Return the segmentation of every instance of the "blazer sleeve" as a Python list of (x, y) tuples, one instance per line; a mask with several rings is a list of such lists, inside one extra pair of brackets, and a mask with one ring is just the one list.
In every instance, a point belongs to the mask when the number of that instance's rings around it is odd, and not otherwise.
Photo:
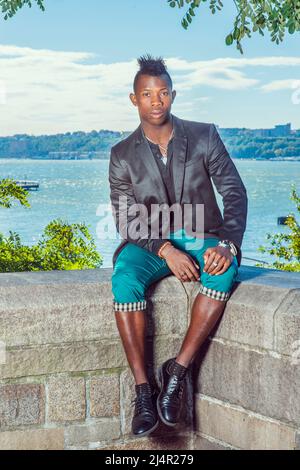
[[(138, 204), (135, 197), (129, 173), (126, 164), (122, 164), (114, 148), (112, 146), (110, 155), (109, 170), (110, 197), (113, 213), (113, 215), (117, 230), (123, 239), (135, 244), (152, 252), (157, 255), (159, 249), (167, 239), (161, 238), (158, 234), (153, 237), (153, 231), (150, 230), (151, 215), (148, 214), (146, 208), (142, 204)], [(148, 235), (151, 234), (152, 238)]]
[(209, 174), (223, 200), (223, 224), (219, 232), (220, 239), (230, 239), (237, 247), (238, 251), (240, 251), (244, 233), (246, 228), (248, 201), (246, 189), (238, 172), (214, 124), (211, 124), (209, 132), (207, 159), (207, 165)]

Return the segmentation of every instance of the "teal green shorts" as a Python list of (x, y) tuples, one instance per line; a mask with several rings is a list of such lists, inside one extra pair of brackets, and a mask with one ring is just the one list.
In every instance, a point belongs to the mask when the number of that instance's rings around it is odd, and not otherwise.
[[(147, 306), (147, 301), (145, 295), (147, 288), (153, 283), (173, 273), (168, 266), (165, 260), (148, 250), (133, 243), (127, 243), (117, 257), (114, 267), (112, 278), (112, 288), (114, 308), (115, 311), (126, 311), (144, 310)], [(168, 237), (177, 248), (189, 254), (197, 263), (200, 267), (199, 274), (199, 292), (216, 300), (227, 301), (230, 296), (232, 288), (238, 273), (238, 263), (235, 255), (231, 264), (227, 270), (218, 276), (203, 272), (204, 262), (203, 256), (207, 248), (218, 245), (219, 237), (207, 238), (206, 239), (187, 236), (183, 228)]]

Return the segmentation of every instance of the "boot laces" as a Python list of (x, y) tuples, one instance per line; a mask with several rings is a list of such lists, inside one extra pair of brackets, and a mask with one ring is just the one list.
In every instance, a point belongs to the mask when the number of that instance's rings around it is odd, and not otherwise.
[(153, 410), (152, 395), (148, 392), (142, 392), (144, 393), (140, 393), (131, 401), (131, 405), (136, 407), (135, 408), (135, 414), (138, 414), (142, 412), (145, 413), (153, 414)]
[(162, 401), (164, 403), (169, 403), (170, 395), (172, 398), (172, 400), (180, 401), (182, 397), (183, 391), (184, 380), (182, 379), (180, 380), (176, 375), (172, 375), (169, 380), (166, 392), (167, 393), (163, 396)]

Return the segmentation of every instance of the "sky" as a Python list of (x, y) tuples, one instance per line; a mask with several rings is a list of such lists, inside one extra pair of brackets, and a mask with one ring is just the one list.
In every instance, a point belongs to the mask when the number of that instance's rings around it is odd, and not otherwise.
[(225, 46), (224, 38), (231, 31), (235, 15), (234, 1), (227, 0), (222, 11), (212, 15), (206, 3), (199, 6), (196, 18), (186, 31), (179, 24), (185, 10), (169, 8), (167, 0), (59, 0), (45, 0), (46, 11), (42, 13), (36, 5), (31, 8), (25, 7), (7, 22), (0, 18), (0, 137), (24, 133), (35, 135), (106, 129), (121, 131), (132, 131), (140, 124), (138, 112), (129, 99), (135, 74), (138, 70), (137, 58), (146, 53), (164, 57), (177, 94), (172, 107), (172, 113), (181, 118), (201, 122), (212, 122), (221, 127), (270, 128), (277, 124), (291, 123), (292, 129), (300, 129), (300, 34), (286, 35), (285, 41), (279, 45), (272, 43), (267, 32), (264, 37), (258, 34), (243, 41), (243, 56), (234, 46)]

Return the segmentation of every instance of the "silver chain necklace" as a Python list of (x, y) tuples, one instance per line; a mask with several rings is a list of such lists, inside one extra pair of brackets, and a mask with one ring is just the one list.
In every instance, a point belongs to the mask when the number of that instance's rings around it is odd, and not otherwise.
[(167, 157), (167, 152), (168, 146), (170, 141), (173, 136), (174, 132), (174, 128), (173, 128), (168, 140), (167, 146), (166, 147), (156, 142), (152, 141), (149, 137), (145, 135), (148, 140), (154, 144), (160, 146), (158, 147), (164, 151), (161, 152), (164, 157)]

